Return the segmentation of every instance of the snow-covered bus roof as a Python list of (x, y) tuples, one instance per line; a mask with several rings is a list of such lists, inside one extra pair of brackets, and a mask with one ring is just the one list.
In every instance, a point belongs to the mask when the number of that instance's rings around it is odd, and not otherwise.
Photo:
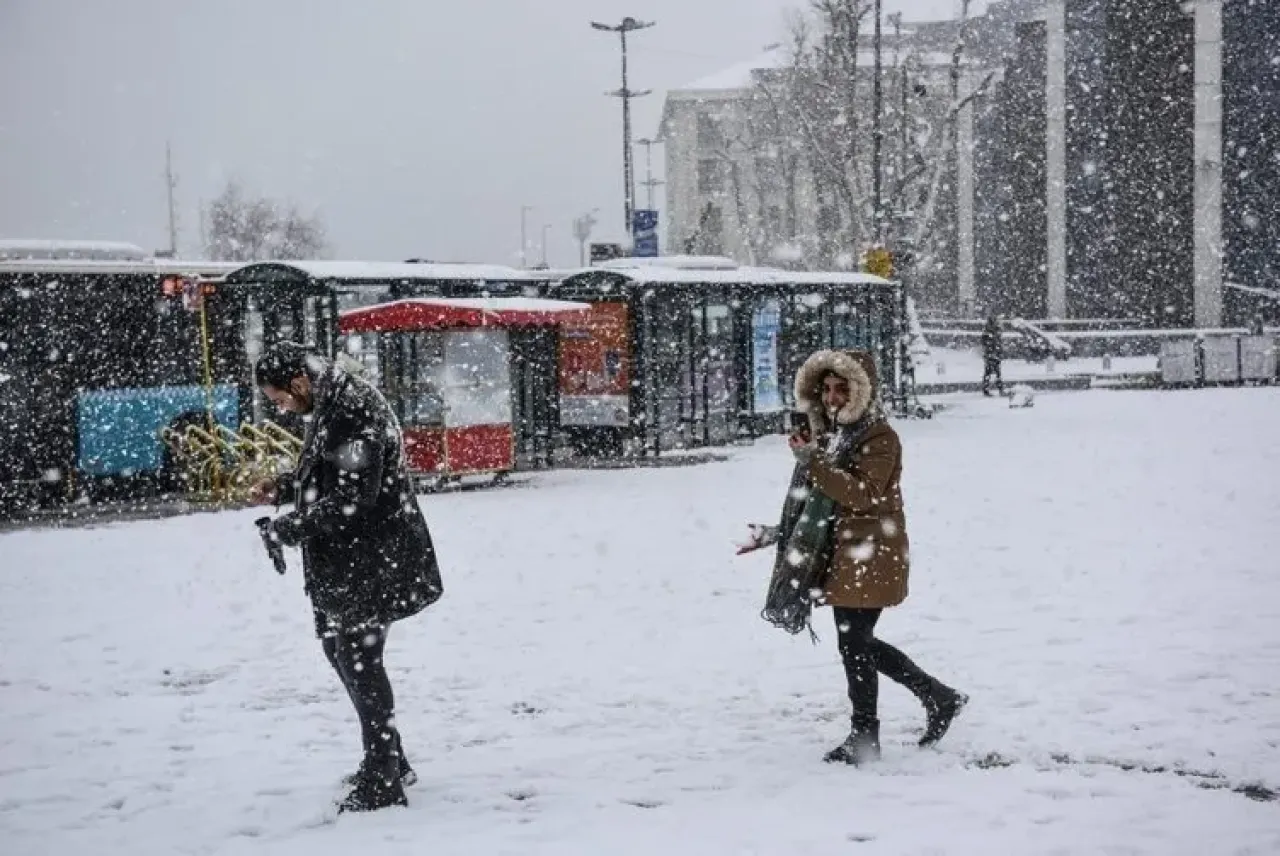
[(497, 265), (454, 263), (379, 262), (366, 261), (276, 261), (253, 263), (239, 267), (226, 277), (230, 283), (248, 283), (263, 280), (310, 278), (314, 280), (360, 282), (439, 281), (478, 282), (518, 282), (539, 283), (547, 280), (533, 272)]
[(133, 243), (110, 241), (88, 240), (6, 239), (0, 239), (0, 260), (107, 260), (111, 261), (144, 260), (148, 258), (148, 252)]
[(41, 275), (60, 276), (113, 275), (117, 276), (134, 275), (148, 276), (191, 275), (210, 278), (222, 276), (239, 267), (238, 263), (218, 262), (202, 260), (153, 259), (104, 261), (56, 259), (46, 260), (25, 259), (21, 260), (0, 260), (0, 275)]
[(706, 268), (672, 267), (649, 263), (626, 266), (615, 264), (603, 265), (583, 270), (562, 280), (560, 284), (568, 286), (611, 275), (639, 285), (675, 285), (818, 286), (846, 285), (891, 287), (895, 284), (881, 277), (866, 273), (833, 271), (791, 271), (771, 268), (736, 266), (729, 268), (714, 267)]
[(697, 270), (735, 270), (740, 267), (733, 259), (721, 256), (676, 255), (644, 257), (631, 257), (612, 259), (599, 263), (593, 267), (611, 269), (629, 269), (639, 267), (658, 267), (666, 269)]

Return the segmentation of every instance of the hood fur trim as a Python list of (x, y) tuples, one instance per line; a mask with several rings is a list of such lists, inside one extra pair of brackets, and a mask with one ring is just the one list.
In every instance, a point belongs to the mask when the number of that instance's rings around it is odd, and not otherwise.
[(811, 422), (820, 433), (830, 429), (821, 398), (821, 385), (823, 377), (829, 372), (837, 374), (848, 383), (850, 392), (849, 402), (836, 414), (836, 422), (840, 425), (853, 425), (868, 412), (875, 395), (875, 386), (872, 376), (864, 366), (864, 355), (846, 351), (822, 350), (811, 355), (797, 372), (794, 388), (797, 410), (807, 413)]

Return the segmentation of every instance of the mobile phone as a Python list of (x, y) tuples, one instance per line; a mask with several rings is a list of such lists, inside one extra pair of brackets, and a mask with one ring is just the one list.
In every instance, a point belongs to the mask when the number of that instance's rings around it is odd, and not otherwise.
[(791, 433), (807, 436), (811, 433), (811, 427), (809, 417), (806, 412), (793, 411), (790, 415), (790, 423)]

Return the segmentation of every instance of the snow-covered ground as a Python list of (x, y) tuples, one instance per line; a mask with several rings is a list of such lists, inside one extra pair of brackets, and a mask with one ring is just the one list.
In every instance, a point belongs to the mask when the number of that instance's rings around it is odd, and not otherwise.
[[(1157, 357), (1114, 357), (1108, 369), (1101, 358), (1081, 357), (1054, 361), (1054, 363), (1007, 359), (1002, 362), (1002, 377), (1006, 384), (1019, 381), (1061, 378), (1079, 374), (1100, 375), (1151, 372), (1157, 371)], [(921, 384), (975, 382), (981, 380), (983, 372), (982, 352), (977, 349), (948, 349), (930, 348), (930, 355), (916, 369), (916, 383)]]
[(540, 474), (510, 488), (422, 498), (444, 561), (447, 597), (426, 614), (394, 628), (389, 649), (405, 742), (421, 776), (408, 809), (328, 820), (339, 777), (357, 764), (359, 739), (347, 702), (317, 649), (297, 572), (278, 578), (263, 555), (248, 512), (0, 536), (0, 844), (3, 854), (652, 854), (1278, 854), (1280, 803), (1254, 800), (1232, 788), (1280, 786), (1280, 411), (1280, 389), (1042, 395), (1025, 411), (970, 395), (931, 421), (902, 423), (914, 566), (911, 599), (881, 621), (881, 633), (974, 700), (937, 751), (914, 748), (922, 717), (911, 697), (884, 683), (885, 759), (876, 769), (831, 768), (819, 757), (845, 734), (847, 708), (828, 614), (818, 613), (819, 645), (783, 634), (758, 619), (769, 561), (732, 555), (744, 522), (774, 517), (790, 465), (780, 439), (733, 451), (731, 461), (688, 468)]

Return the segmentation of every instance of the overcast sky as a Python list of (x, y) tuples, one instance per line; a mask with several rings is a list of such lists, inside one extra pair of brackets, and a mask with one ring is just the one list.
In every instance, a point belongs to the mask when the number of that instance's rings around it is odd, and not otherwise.
[[(256, 193), (283, 198), (320, 212), (328, 227), (335, 257), (396, 260), (411, 257), (518, 264), (521, 205), (529, 205), (530, 261), (537, 261), (542, 223), (549, 223), (549, 261), (554, 267), (577, 264), (570, 222), (580, 213), (599, 207), (601, 221), (592, 240), (617, 239), (621, 232), (621, 106), (602, 93), (619, 86), (618, 37), (592, 31), (590, 19), (615, 23), (627, 14), (658, 25), (633, 37), (632, 88), (655, 91), (636, 106), (636, 138), (655, 133), (664, 91), (750, 58), (785, 34), (784, 13), (803, 0), (147, 0), (0, 0), (0, 238), (87, 238), (131, 241), (151, 250), (168, 244), (163, 174), (165, 143), (171, 140), (179, 183), (180, 248), (192, 256), (198, 245), (198, 207), (234, 176)], [(952, 16), (957, 0), (885, 0), (886, 11), (904, 11), (908, 20)], [(641, 179), (645, 153), (637, 147)]]

